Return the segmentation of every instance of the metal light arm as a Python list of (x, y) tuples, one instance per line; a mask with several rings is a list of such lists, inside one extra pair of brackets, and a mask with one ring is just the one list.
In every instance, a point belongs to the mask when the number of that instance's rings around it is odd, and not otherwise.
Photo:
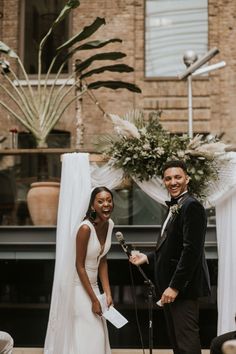
[(182, 74), (178, 76), (180, 80), (186, 79), (188, 76), (192, 74), (203, 65), (209, 61), (211, 59), (217, 54), (219, 53), (219, 52), (218, 48), (214, 48), (209, 51), (202, 57), (189, 66), (186, 71)]
[(205, 74), (212, 71), (222, 68), (226, 66), (226, 62), (224, 61), (220, 61), (222, 62), (219, 62), (215, 64), (204, 67), (197, 70), (191, 75), (194, 76)]

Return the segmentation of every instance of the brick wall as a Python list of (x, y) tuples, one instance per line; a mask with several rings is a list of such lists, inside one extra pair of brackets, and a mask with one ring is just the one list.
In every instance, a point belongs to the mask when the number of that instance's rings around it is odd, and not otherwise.
[[(148, 112), (157, 109), (163, 110), (162, 119), (163, 125), (172, 132), (188, 132), (188, 113), (187, 82), (173, 79), (164, 80), (158, 79), (147, 80), (144, 76), (144, 10), (145, 4), (144, 0), (93, 0), (89, 2), (82, 0), (81, 5), (74, 13), (72, 29), (73, 33), (91, 22), (97, 16), (106, 17), (106, 25), (99, 30), (99, 38), (105, 38), (118, 37), (123, 39), (123, 44), (109, 45), (109, 50), (119, 49), (128, 55), (123, 61), (128, 64), (132, 65), (135, 69), (134, 73), (122, 74), (122, 78), (141, 86), (142, 94), (134, 94), (124, 90), (113, 91), (101, 89), (93, 92), (103, 109), (107, 112), (122, 114), (135, 108), (141, 108)], [(236, 5), (235, 0), (209, 0), (209, 49), (217, 46), (221, 52), (210, 63), (226, 60), (227, 65), (224, 69), (211, 72), (208, 78), (193, 78), (193, 104), (194, 132), (210, 132), (216, 134), (224, 134), (224, 141), (236, 143), (236, 126), (234, 114), (236, 106), (235, 94), (236, 76), (236, 43), (235, 38), (236, 27), (235, 23)], [(96, 137), (105, 132), (111, 131), (112, 127), (109, 119), (105, 118), (96, 104), (95, 105), (87, 95), (82, 99), (82, 110), (84, 129), (84, 148), (93, 148)], [(3, 16), (0, 27), (0, 34), (3, 40), (17, 50), (19, 50), (18, 34), (19, 30), (19, 0), (1, 0), (0, 4), (3, 8)], [(58, 128), (70, 130), (75, 137), (76, 112), (73, 105), (56, 127)], [(6, 131), (10, 124), (4, 112), (0, 110), (1, 131)], [(113, 74), (102, 75), (102, 79), (121, 78), (121, 75)]]

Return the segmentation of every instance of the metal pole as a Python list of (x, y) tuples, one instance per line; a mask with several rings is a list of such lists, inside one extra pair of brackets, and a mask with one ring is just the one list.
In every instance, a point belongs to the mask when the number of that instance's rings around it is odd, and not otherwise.
[(140, 266), (137, 266), (139, 271), (142, 275), (145, 280), (144, 283), (145, 284), (148, 286), (148, 304), (149, 322), (149, 354), (152, 354), (153, 352), (153, 299), (156, 298), (155, 287), (151, 280), (148, 278), (146, 274)]
[(208, 62), (212, 58), (219, 53), (218, 48), (214, 48), (207, 52), (203, 57), (199, 59), (196, 53), (192, 50), (187, 50), (183, 56), (183, 60), (187, 68), (183, 74), (179, 75), (179, 79), (182, 80), (188, 78), (188, 126), (189, 124), (188, 133), (190, 138), (193, 138), (193, 118), (192, 95), (192, 75), (200, 75), (211, 71), (217, 69), (224, 67), (226, 65), (224, 61), (212, 65), (205, 68), (201, 68), (201, 66)]
[[(193, 138), (193, 116), (192, 97), (192, 76), (190, 72), (187, 77), (188, 83), (188, 134), (191, 139)], [(187, 50), (189, 51), (186, 51), (183, 57), (183, 60), (187, 68), (189, 68), (197, 62), (198, 58), (197, 54), (193, 51), (191, 50)], [(186, 70), (186, 71), (187, 72), (189, 69)]]
[(193, 138), (193, 115), (192, 98), (192, 75), (189, 75), (188, 78), (188, 134), (191, 139)]

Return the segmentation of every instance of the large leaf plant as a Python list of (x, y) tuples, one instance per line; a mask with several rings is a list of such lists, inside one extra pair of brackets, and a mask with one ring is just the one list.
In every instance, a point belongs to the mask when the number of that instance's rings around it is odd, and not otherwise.
[[(42, 79), (42, 55), (46, 41), (54, 29), (69, 13), (80, 5), (79, 0), (70, 0), (66, 4), (40, 43), (38, 51), (38, 79), (37, 90), (33, 89), (28, 75), (20, 58), (17, 53), (0, 40), (0, 51), (1, 55), (0, 62), (1, 71), (3, 80), (0, 81), (0, 87), (17, 108), (16, 110), (0, 99), (0, 105), (6, 109), (10, 115), (18, 121), (29, 131), (35, 136), (38, 148), (46, 146), (46, 137), (62, 116), (67, 107), (79, 97), (71, 94), (76, 87), (80, 87), (79, 98), (86, 92), (103, 87), (111, 89), (125, 88), (133, 92), (141, 92), (137, 86), (129, 82), (108, 80), (90, 81), (93, 75), (104, 73), (105, 71), (122, 73), (133, 71), (133, 68), (125, 64), (120, 64), (104, 65), (95, 68), (91, 68), (94, 62), (109, 61), (115, 61), (123, 58), (127, 55), (118, 51), (108, 51), (100, 53), (97, 50), (115, 42), (121, 43), (123, 41), (118, 38), (113, 38), (105, 40), (89, 40), (90, 37), (98, 31), (101, 26), (105, 25), (105, 19), (97, 17), (91, 24), (85, 27), (78, 33), (58, 47), (46, 73)], [(77, 59), (74, 67), (74, 71), (69, 75), (62, 85), (57, 85), (64, 66), (73, 55), (81, 51), (90, 51), (96, 50), (96, 54), (82, 60)], [(9, 57), (16, 60), (23, 76), (25, 82), (24, 85), (15, 72), (11, 67), (5, 56)], [(66, 55), (57, 72), (54, 79), (49, 81), (50, 75), (57, 59), (60, 54), (66, 51)], [(85, 83), (87, 78), (90, 78), (89, 83)], [(72, 81), (71, 85), (67, 84)]]

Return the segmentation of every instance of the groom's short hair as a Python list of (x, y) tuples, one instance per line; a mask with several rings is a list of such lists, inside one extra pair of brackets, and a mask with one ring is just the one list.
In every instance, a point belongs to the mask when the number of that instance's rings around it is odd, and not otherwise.
[(172, 160), (167, 162), (163, 165), (162, 172), (162, 176), (164, 176), (165, 171), (169, 168), (181, 168), (187, 175), (187, 167), (184, 161), (180, 160)]

